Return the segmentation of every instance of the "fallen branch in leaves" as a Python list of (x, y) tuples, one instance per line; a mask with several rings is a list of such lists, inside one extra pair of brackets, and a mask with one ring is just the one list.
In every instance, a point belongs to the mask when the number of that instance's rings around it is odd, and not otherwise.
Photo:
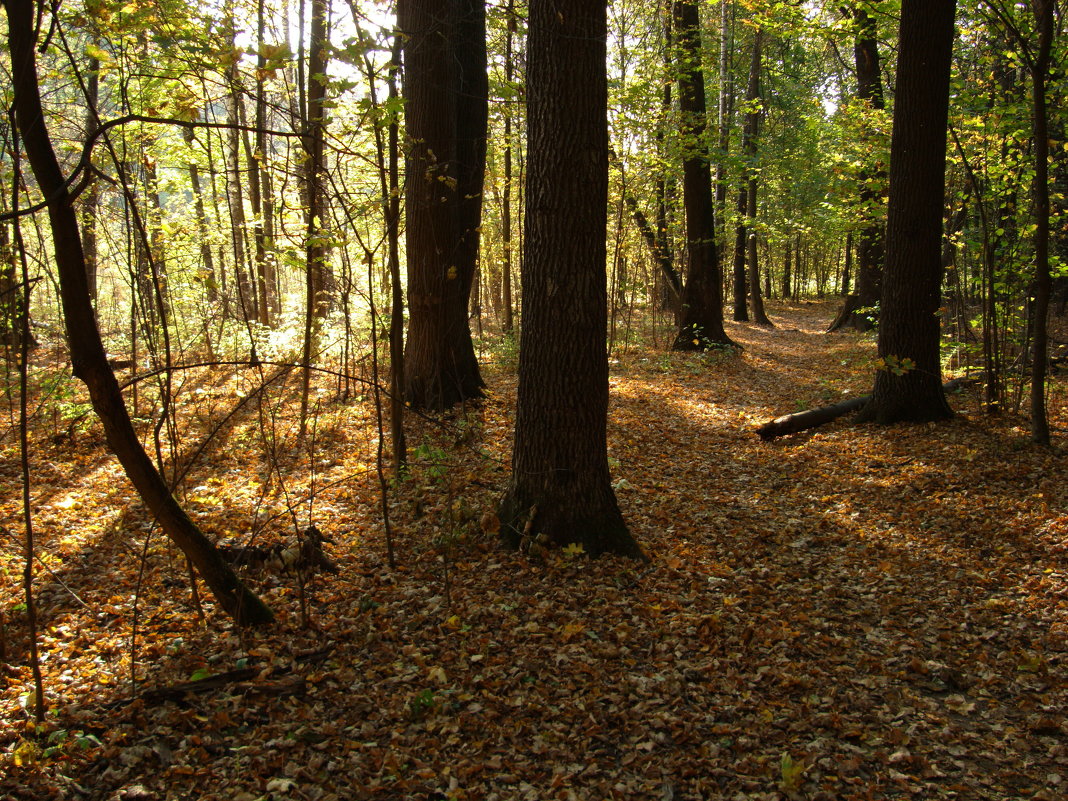
[[(755, 431), (763, 441), (769, 441), (778, 437), (800, 432), (819, 426), (862, 408), (870, 399), (871, 395), (865, 395), (832, 404), (778, 417), (757, 427)], [(969, 385), (977, 383), (980, 379), (974, 378), (955, 378), (943, 385), (943, 390), (948, 393)]]
[(324, 661), (333, 651), (333, 645), (309, 652), (295, 655), (293, 665), (281, 666), (270, 669), (248, 667), (231, 670), (189, 681), (147, 690), (135, 697), (118, 700), (107, 706), (112, 707), (124, 706), (138, 699), (150, 704), (181, 700), (188, 694), (198, 694), (237, 684), (244, 689), (270, 695), (298, 695), (303, 693), (305, 683), (303, 678), (290, 675), (296, 665)]

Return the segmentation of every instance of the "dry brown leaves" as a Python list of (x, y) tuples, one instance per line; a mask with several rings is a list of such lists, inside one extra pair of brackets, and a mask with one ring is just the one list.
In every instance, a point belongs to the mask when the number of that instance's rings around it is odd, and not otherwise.
[[(213, 535), (241, 534), (257, 518), (267, 538), (292, 528), (285, 497), (304, 525), (310, 518), (334, 539), (341, 577), (316, 577), (308, 591), (313, 626), (300, 626), (297, 587), (284, 576), (256, 580), (281, 620), (271, 632), (236, 632), (210, 606), (206, 630), (194, 620), (183, 567), (156, 534), (93, 436), (38, 452), (35, 494), (42, 557), (54, 574), (38, 571), (50, 723), (36, 732), (19, 703), (30, 687), (16, 585), (21, 566), (12, 542), (2, 550), (9, 661), (4, 668), (1, 794), (15, 798), (394, 799), (701, 799), (1062, 798), (1068, 776), (1066, 701), (1068, 530), (1064, 457), (1032, 447), (1019, 419), (985, 419), (972, 395), (953, 398), (959, 418), (938, 426), (851, 427), (847, 420), (767, 445), (752, 434), (753, 426), (782, 413), (869, 390), (872, 343), (856, 335), (822, 335), (833, 309), (825, 305), (773, 307), (776, 331), (733, 325), (744, 354), (695, 356), (634, 349), (613, 364), (610, 452), (620, 504), (653, 563), (555, 554), (545, 564), (499, 550), (477, 523), (504, 487), (515, 382), (490, 369), (491, 399), (448, 428), (415, 422), (416, 464), (391, 497), (400, 567), (387, 569), (373, 473), (374, 437), (367, 402), (322, 406), (316, 446), (299, 448), (283, 433), (273, 447), (281, 469), (267, 478), (259, 413), (234, 423), (187, 482), (186, 505)], [(257, 677), (170, 701), (131, 699), (131, 660), (144, 690), (251, 666)], [(292, 431), (290, 398), (272, 395), (276, 431)], [(1061, 446), (1068, 416), (1061, 380), (1051, 398)], [(132, 651), (133, 607), (142, 552), (146, 559)], [(8, 496), (18, 486), (9, 451), (2, 466)], [(4, 524), (18, 531), (15, 498), (5, 498)], [(326, 659), (301, 658), (332, 644)]]

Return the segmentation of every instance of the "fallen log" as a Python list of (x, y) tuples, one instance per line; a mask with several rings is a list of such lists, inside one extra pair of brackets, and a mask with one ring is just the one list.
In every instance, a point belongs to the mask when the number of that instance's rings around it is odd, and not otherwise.
[[(864, 395), (826, 406), (820, 407), (778, 417), (757, 427), (755, 431), (763, 441), (769, 441), (781, 436), (796, 433), (823, 425), (849, 413), (860, 410), (870, 399), (871, 395)], [(978, 378), (955, 378), (943, 385), (944, 392), (948, 393), (980, 381)]]

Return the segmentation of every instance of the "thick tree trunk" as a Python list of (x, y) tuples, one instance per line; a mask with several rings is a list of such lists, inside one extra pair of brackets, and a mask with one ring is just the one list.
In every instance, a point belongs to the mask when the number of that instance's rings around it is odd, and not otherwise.
[(92, 308), (75, 210), (45, 125), (34, 60), (33, 4), (20, 0), (2, 0), (8, 16), (8, 38), (15, 97), (16, 118), (31, 168), (43, 195), (48, 199), (54, 253), (59, 274), (63, 309), (74, 374), (86, 384), (95, 410), (102, 422), (109, 443), (141, 497), (163, 529), (192, 562), (226, 612), (242, 625), (264, 624), (272, 619), (271, 611), (243, 585), (218, 552), (178, 504), (137, 438), (114, 374), (109, 367)]
[(571, 0), (563, 14), (547, 1), (530, 4), (527, 86), (529, 171), (527, 180), (526, 253), (522, 273), (523, 324), (521, 330), (518, 401), (511, 484), (500, 506), (502, 540), (511, 547), (580, 544), (588, 554), (614, 552), (639, 557), (643, 554), (625, 525), (610, 482), (606, 445), (608, 393), (606, 243), (608, 184), (606, 42), (606, 0)]
[(405, 358), (408, 399), (414, 407), (439, 410), (482, 395), (483, 386), (468, 324), (468, 305), (478, 258), (488, 113), (485, 35), (485, 8), (483, 0), (401, 0), (398, 4), (398, 25), (405, 38), (404, 94), (407, 132), (412, 144), (408, 157), (406, 194), (409, 326)]
[(701, 45), (698, 6), (694, 0), (679, 0), (674, 7), (674, 20), (678, 46), (676, 62), (679, 72), (679, 90), (684, 152), (683, 181), (686, 228), (688, 272), (682, 295), (682, 310), (680, 328), (673, 345), (674, 350), (705, 350), (710, 347), (735, 345), (724, 330), (721, 290), (722, 277), (719, 251), (715, 239), (715, 218), (710, 167), (705, 136), (707, 124), (704, 80), (701, 64)]
[(942, 264), (942, 241), (949, 83), (955, 18), (955, 0), (904, 0), (902, 7), (895, 110), (892, 139), (887, 237), (887, 257), (883, 283), (878, 350), (884, 366), (876, 372), (872, 402), (861, 412), (864, 419), (884, 423), (939, 420), (952, 416), (941, 382), (939, 308), (941, 304)]

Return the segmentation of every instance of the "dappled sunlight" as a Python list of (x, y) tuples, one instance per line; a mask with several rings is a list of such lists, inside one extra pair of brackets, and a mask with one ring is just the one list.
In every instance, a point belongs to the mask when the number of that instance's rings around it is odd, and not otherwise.
[[(507, 483), (516, 387), (514, 365), (505, 358), (486, 363), (487, 399), (437, 421), (409, 416), (410, 469), (387, 486), (398, 568), (388, 568), (375, 459), (379, 438), (369, 397), (339, 403), (328, 377), (316, 383), (315, 439), (297, 445), (294, 386), (278, 385), (256, 402), (256, 383), (246, 374), (189, 377), (208, 413), (181, 405), (187, 455), (215, 431), (182, 484), (181, 498), (210, 534), (267, 543), (293, 536), (294, 519), (314, 521), (331, 540), (325, 547), (341, 575), (314, 575), (303, 589), (286, 572), (247, 574), (279, 618), (273, 630), (238, 634), (202, 594), (209, 627), (197, 623), (184, 564), (153, 527), (91, 429), (51, 454), (39, 508), (42, 554), (79, 600), (41, 572), (43, 670), (58, 724), (100, 741), (17, 769), (47, 787), (59, 770), (91, 780), (102, 752), (125, 755), (128, 781), (148, 782), (158, 760), (135, 750), (145, 723), (179, 733), (163, 773), (171, 787), (197, 788), (196, 775), (270, 776), (278, 742), (292, 743), (286, 757), (312, 763), (328, 741), (337, 776), (387, 790), (430, 786), (430, 780), (399, 772), (402, 758), (427, 776), (447, 764), (472, 792), (484, 790), (482, 765), (508, 761), (529, 783), (554, 781), (548, 762), (584, 749), (592, 755), (581, 781), (597, 787), (615, 775), (616, 756), (600, 752), (600, 731), (623, 731), (624, 757), (639, 772), (713, 763), (757, 787), (789, 751), (820, 769), (818, 782), (841, 795), (893, 770), (919, 786), (926, 771), (1011, 784), (1011, 778), (953, 749), (964, 740), (987, 752), (1003, 747), (1005, 732), (1024, 742), (1043, 776), (1058, 764), (1045, 748), (1057, 735), (1063, 692), (1052, 683), (1068, 651), (1066, 484), (1058, 457), (1031, 445), (1015, 420), (983, 417), (975, 393), (954, 397), (959, 418), (940, 425), (856, 426), (846, 419), (768, 444), (753, 432), (767, 417), (868, 387), (870, 339), (819, 331), (834, 305), (769, 308), (781, 328), (770, 332), (731, 323), (741, 353), (677, 354), (636, 347), (612, 364), (608, 459), (619, 506), (652, 563), (553, 551), (543, 560), (497, 549), (494, 511)], [(26, 673), (19, 614), (8, 601), (9, 662), (21, 678)], [(12, 682), (0, 700), (8, 720), (20, 720), (26, 683)], [(5, 550), (5, 588), (14, 599), (18, 554)], [(635, 797), (657, 797), (659, 782), (634, 777)], [(714, 795), (719, 780), (693, 778), (693, 786)], [(242, 753), (235, 738), (264, 744)], [(130, 649), (136, 605), (139, 635)], [(213, 675), (218, 686), (189, 684)], [(192, 747), (194, 734), (213, 748)]]

